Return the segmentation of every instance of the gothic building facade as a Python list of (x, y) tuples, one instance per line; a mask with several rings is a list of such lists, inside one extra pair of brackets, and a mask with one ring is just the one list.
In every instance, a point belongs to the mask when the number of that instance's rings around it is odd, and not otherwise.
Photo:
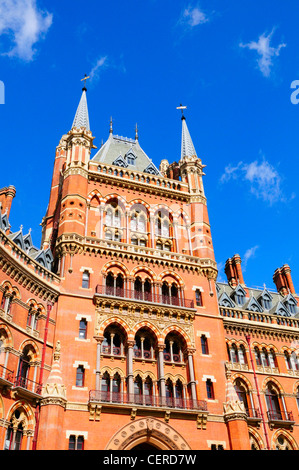
[(181, 155), (178, 163), (162, 160), (158, 169), (140, 146), (137, 127), (134, 139), (114, 135), (111, 121), (109, 135), (105, 143), (97, 150), (90, 127), (85, 87), (82, 94), (71, 130), (61, 138), (56, 150), (48, 208), (42, 223), (41, 248), (34, 247), (30, 233), (10, 230), (9, 215), (16, 191), (13, 185), (0, 190), (0, 449), (57, 450), (198, 450), (299, 449), (299, 363), (297, 357), (299, 335), (298, 300), (292, 281), (290, 267), (286, 265), (276, 270), (273, 277), (276, 290), (248, 288), (243, 278), (240, 257), (236, 255), (226, 261), (227, 283), (217, 282), (217, 270), (203, 182), (204, 165), (196, 152), (183, 114)]

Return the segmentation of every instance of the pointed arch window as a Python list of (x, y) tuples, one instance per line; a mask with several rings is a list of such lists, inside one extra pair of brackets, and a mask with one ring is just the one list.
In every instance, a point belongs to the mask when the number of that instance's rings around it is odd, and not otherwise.
[[(21, 450), (22, 445), (23, 433), (24, 431), (22, 423), (19, 423), (17, 429), (15, 430), (11, 421), (10, 424), (7, 430), (4, 450)], [(16, 410), (17, 414), (18, 410)]]
[(266, 401), (268, 413), (269, 418), (275, 420), (281, 420), (283, 419), (283, 415), (281, 409), (279, 396), (277, 391), (275, 387), (270, 382), (267, 387), (265, 397), (266, 395)]

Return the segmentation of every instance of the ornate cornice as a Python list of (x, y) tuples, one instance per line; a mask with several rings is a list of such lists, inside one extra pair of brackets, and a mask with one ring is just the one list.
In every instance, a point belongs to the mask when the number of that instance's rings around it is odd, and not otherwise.
[(96, 256), (104, 256), (115, 257), (121, 259), (132, 259), (141, 263), (153, 263), (162, 266), (172, 267), (175, 269), (186, 269), (203, 275), (210, 279), (216, 280), (218, 271), (216, 261), (206, 258), (201, 258), (180, 253), (171, 252), (167, 252), (158, 249), (146, 247), (140, 247), (120, 242), (103, 240), (91, 237), (84, 237), (74, 233), (68, 233), (62, 235), (58, 238), (55, 250), (56, 254), (60, 257), (66, 254), (73, 254), (84, 253)]

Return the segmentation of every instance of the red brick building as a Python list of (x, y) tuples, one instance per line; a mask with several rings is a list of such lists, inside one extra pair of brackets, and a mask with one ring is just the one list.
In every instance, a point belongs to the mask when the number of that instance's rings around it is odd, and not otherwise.
[(227, 283), (216, 282), (217, 272), (203, 181), (204, 165), (197, 154), (183, 115), (181, 157), (177, 163), (163, 160), (158, 169), (140, 146), (137, 127), (134, 139), (114, 135), (112, 121), (107, 141), (97, 150), (90, 128), (85, 87), (82, 94), (71, 130), (61, 138), (56, 153), (48, 208), (42, 223), (42, 242), (40, 250), (33, 246), (30, 233), (13, 232), (9, 224), (9, 213), (16, 190), (11, 186), (0, 191), (1, 212), (0, 231), (0, 449), (64, 450), (68, 449), (107, 450), (158, 449), (162, 450), (255, 449), (298, 448), (299, 364), (296, 356), (298, 340), (297, 296), (292, 282), (290, 268), (286, 265), (273, 274), (277, 291), (250, 289), (243, 280), (240, 257), (236, 255), (226, 262)]

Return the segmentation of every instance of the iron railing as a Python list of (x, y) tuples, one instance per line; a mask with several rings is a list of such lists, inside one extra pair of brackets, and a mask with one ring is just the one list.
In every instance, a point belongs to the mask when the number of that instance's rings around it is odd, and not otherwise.
[(294, 421), (292, 412), (290, 412), (282, 410), (271, 410), (267, 412), (268, 420), (271, 421)]
[(17, 376), (14, 381), (14, 386), (16, 387), (20, 387), (30, 392), (41, 395), (42, 390), (42, 386), (38, 383), (34, 381), (27, 378), (25, 378), (21, 376)]
[(128, 405), (149, 406), (160, 408), (162, 407), (186, 410), (194, 410), (207, 411), (207, 402), (203, 400), (195, 400), (187, 398), (164, 397), (152, 395), (134, 394), (94, 390), (90, 390), (89, 395), (89, 401), (93, 402)]
[(246, 412), (249, 419), (250, 418), (261, 419), (261, 414), (259, 410), (255, 408), (246, 408)]
[(190, 308), (194, 308), (194, 300), (190, 299), (186, 299), (182, 296), (173, 296), (158, 294), (151, 292), (142, 292), (135, 290), (128, 289), (121, 287), (113, 287), (102, 285), (97, 285), (95, 291), (95, 295), (104, 295), (123, 298), (131, 300), (136, 300), (167, 305), (181, 307)]
[(7, 381), (13, 383), (14, 373), (15, 372), (8, 369), (2, 365), (0, 365), (0, 379), (6, 380)]

